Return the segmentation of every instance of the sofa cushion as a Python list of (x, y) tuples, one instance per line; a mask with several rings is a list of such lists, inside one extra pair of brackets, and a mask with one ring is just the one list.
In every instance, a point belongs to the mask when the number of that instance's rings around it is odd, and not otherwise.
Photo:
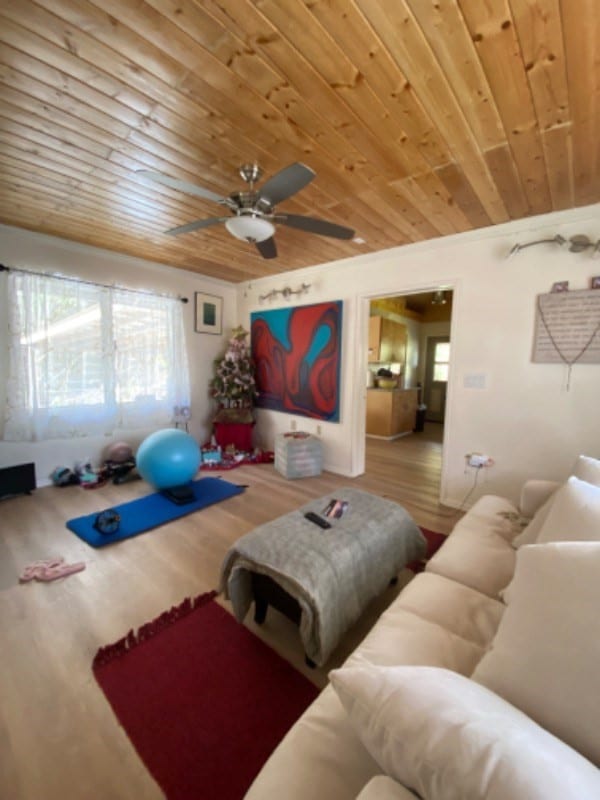
[(496, 692), (595, 763), (600, 766), (600, 698), (598, 672), (600, 661), (600, 638), (598, 634), (598, 616), (600, 605), (600, 542), (558, 542), (523, 547), (518, 552), (515, 576), (504, 595), (507, 606), (491, 648), (474, 671), (473, 678)]
[(480, 497), (463, 517), (456, 522), (452, 535), (458, 530), (468, 529), (472, 531), (480, 531), (484, 529), (510, 542), (519, 530), (514, 523), (514, 519), (520, 516), (518, 508), (506, 498), (491, 494)]
[(438, 624), (429, 621), (403, 608), (398, 597), (383, 614), (372, 629), (348, 658), (344, 664), (400, 665), (404, 664), (419, 665), (430, 664), (448, 668), (464, 674), (470, 674), (485, 652), (484, 648), (462, 638)]
[(507, 539), (493, 531), (492, 526), (488, 527), (483, 518), (480, 526), (462, 524), (466, 519), (457, 525), (444, 544), (427, 563), (426, 571), (441, 575), (469, 587), (490, 597), (497, 598), (510, 581), (514, 572), (515, 550)]
[(455, 581), (432, 572), (425, 572), (417, 575), (403, 590), (396, 602), (397, 606), (438, 625), (464, 639), (481, 647), (487, 647), (495, 634), (505, 607), (502, 603)]
[(357, 800), (415, 800), (416, 796), (401, 784), (389, 777), (384, 775), (380, 775), (375, 777), (365, 786), (356, 799)]
[(381, 773), (381, 769), (368, 753), (348, 721), (348, 717), (335, 692), (328, 685), (287, 733), (261, 770), (245, 796), (244, 800), (263, 800), (274, 798), (284, 798), (288, 800), (348, 800), (355, 798), (372, 777)]
[(511, 797), (531, 800), (575, 800), (600, 796), (600, 773), (591, 763), (497, 695), (465, 677), (447, 670), (428, 667), (407, 667), (369, 668), (345, 668), (331, 672), (330, 677), (357, 733), (373, 757), (387, 774), (429, 800), (506, 800)]
[(572, 476), (557, 492), (538, 534), (536, 543), (543, 543), (555, 541), (600, 541), (600, 488)]

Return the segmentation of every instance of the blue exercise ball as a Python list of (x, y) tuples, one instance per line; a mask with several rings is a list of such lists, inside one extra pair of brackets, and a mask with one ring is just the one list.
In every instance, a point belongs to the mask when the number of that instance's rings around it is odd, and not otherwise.
[(197, 473), (201, 460), (201, 452), (198, 444), (191, 435), (180, 429), (162, 429), (151, 434), (140, 444), (136, 457), (137, 470), (144, 479), (158, 489), (168, 489), (188, 483)]

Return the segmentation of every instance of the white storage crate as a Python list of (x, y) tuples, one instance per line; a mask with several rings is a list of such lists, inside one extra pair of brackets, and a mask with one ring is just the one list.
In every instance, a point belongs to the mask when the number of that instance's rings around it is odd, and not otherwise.
[(295, 432), (284, 434), (278, 434), (275, 438), (275, 446), (274, 465), (275, 469), (288, 479), (316, 476), (321, 474), (323, 461), (322, 452), (322, 442), (318, 437), (302, 432)]

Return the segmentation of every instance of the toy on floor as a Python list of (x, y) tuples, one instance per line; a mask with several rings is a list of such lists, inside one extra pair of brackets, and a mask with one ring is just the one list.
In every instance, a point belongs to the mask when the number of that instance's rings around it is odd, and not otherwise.
[(89, 460), (76, 462), (75, 467), (75, 473), (79, 478), (80, 484), (85, 488), (96, 488), (106, 483), (106, 479), (101, 472), (95, 472)]
[(69, 468), (61, 465), (56, 467), (52, 472), (50, 476), (52, 483), (56, 486), (62, 487), (70, 485), (78, 485), (80, 481), (78, 476)]
[(120, 484), (130, 480), (137, 479), (141, 477), (135, 469), (136, 463), (131, 445), (123, 441), (118, 441), (110, 444), (105, 450), (104, 455), (104, 464), (103, 469), (106, 479), (112, 479), (114, 484)]
[(45, 582), (49, 582), (59, 578), (66, 577), (77, 572), (84, 570), (86, 566), (84, 562), (78, 562), (66, 565), (64, 557), (58, 557), (34, 562), (26, 567), (18, 580), (22, 583), (34, 580)]

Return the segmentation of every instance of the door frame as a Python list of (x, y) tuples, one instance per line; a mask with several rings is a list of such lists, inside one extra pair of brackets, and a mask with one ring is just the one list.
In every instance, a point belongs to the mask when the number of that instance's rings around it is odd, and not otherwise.
[[(351, 383), (352, 396), (351, 405), (352, 434), (351, 441), (351, 476), (355, 477), (365, 473), (366, 434), (366, 406), (367, 390), (365, 377), (368, 366), (368, 333), (370, 302), (375, 299), (436, 291), (442, 285), (453, 293), (452, 313), (450, 323), (450, 341), (454, 341), (456, 334), (456, 325), (461, 297), (461, 279), (447, 279), (431, 284), (422, 284), (415, 286), (399, 288), (395, 291), (381, 290), (356, 296), (356, 323), (353, 346), (353, 351), (356, 355), (354, 374), (354, 379)], [(454, 373), (453, 365), (455, 361), (454, 357), (450, 361), (446, 401), (446, 409), (442, 447), (442, 463), (440, 481), (440, 500), (446, 495), (448, 441), (452, 429)]]

